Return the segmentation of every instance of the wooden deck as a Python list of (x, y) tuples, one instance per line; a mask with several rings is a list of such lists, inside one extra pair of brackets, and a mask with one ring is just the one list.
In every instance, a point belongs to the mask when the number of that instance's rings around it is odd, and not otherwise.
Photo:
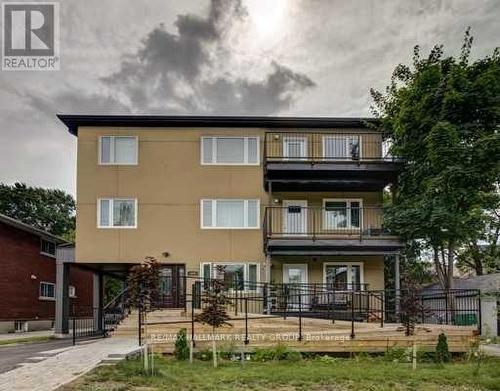
[[(299, 319), (295, 317), (282, 318), (259, 315), (255, 315), (248, 319), (248, 333), (249, 343), (245, 345), (245, 320), (234, 316), (230, 321), (231, 325), (226, 325), (216, 330), (216, 338), (221, 345), (231, 346), (233, 349), (251, 351), (258, 347), (270, 347), (282, 343), (294, 349), (306, 352), (340, 353), (347, 352), (383, 352), (392, 347), (411, 347), (415, 342), (420, 350), (434, 351), (439, 333), (445, 332), (451, 352), (467, 352), (476, 340), (476, 328), (467, 326), (427, 325), (418, 325), (414, 336), (407, 337), (402, 326), (398, 324), (386, 324), (382, 327), (377, 323), (355, 322), (354, 329), (355, 336), (351, 339), (351, 322), (337, 320), (333, 325), (331, 320), (302, 318), (302, 340), (299, 340)], [(191, 318), (184, 316), (181, 311), (158, 311), (148, 314), (146, 327), (143, 327), (143, 339), (155, 344), (155, 350), (167, 353), (172, 353), (176, 334), (181, 328), (186, 328), (188, 336), (191, 336)], [(197, 349), (209, 348), (212, 327), (195, 323), (194, 333)], [(114, 337), (137, 335), (137, 314), (131, 314), (118, 328), (114, 333)]]

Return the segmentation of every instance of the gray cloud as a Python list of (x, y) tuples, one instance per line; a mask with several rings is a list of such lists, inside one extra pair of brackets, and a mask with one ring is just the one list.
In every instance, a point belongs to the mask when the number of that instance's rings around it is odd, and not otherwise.
[(230, 52), (224, 48), (224, 34), (236, 23), (243, 20), (247, 15), (240, 1), (212, 0), (208, 18), (202, 18), (195, 15), (179, 15), (175, 23), (177, 34), (168, 32), (163, 25), (154, 28), (142, 42), (142, 46), (135, 54), (127, 56), (122, 62), (118, 71), (101, 79), (107, 86), (119, 94), (129, 104), (132, 111), (149, 112), (203, 113), (250, 114), (271, 114), (290, 107), (299, 92), (315, 86), (314, 82), (307, 76), (296, 72), (274, 61), (270, 61), (270, 68), (267, 75), (260, 80), (252, 80), (244, 76), (237, 76), (226, 73), (218, 77), (216, 68), (223, 58), (230, 56)]

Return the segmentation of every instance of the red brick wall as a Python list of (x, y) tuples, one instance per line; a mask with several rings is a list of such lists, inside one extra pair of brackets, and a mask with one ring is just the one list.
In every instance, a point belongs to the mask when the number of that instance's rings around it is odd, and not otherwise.
[[(0, 320), (13, 320), (54, 319), (55, 309), (55, 301), (43, 301), (39, 299), (40, 281), (56, 283), (56, 263), (54, 258), (40, 254), (40, 237), (0, 222)], [(92, 306), (93, 278), (92, 273), (72, 268), (70, 275), (70, 285), (75, 285), (77, 298), (70, 299), (72, 304)]]

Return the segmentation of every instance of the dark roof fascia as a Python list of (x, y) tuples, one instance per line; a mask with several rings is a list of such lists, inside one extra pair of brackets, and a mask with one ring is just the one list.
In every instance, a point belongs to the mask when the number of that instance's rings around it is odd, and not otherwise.
[(234, 127), (257, 128), (312, 128), (311, 130), (319, 128), (368, 128), (370, 124), (374, 125), (378, 123), (378, 120), (374, 118), (352, 117), (277, 117), (255, 116), (166, 116), (144, 115), (74, 115), (58, 114), (57, 116), (67, 127), (70, 133), (76, 136), (78, 135), (78, 127), (83, 126), (93, 126), (110, 127), (114, 126), (123, 127), (217, 127), (230, 128)]
[(13, 227), (35, 235), (41, 238), (54, 241), (57, 245), (68, 245), (71, 243), (63, 239), (48, 232), (31, 226), (16, 219), (10, 217), (0, 213), (0, 222)]

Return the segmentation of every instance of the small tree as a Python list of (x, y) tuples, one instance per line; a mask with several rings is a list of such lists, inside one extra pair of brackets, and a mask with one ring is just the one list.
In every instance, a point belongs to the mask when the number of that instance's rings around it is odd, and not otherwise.
[(136, 265), (131, 268), (127, 279), (128, 287), (128, 299), (131, 306), (147, 311), (151, 310), (155, 301), (159, 294), (159, 290), (160, 270), (161, 266), (155, 258), (148, 256), (143, 264)]
[(226, 310), (226, 305), (230, 302), (225, 293), (224, 284), (223, 280), (216, 279), (211, 281), (205, 292), (202, 301), (205, 305), (201, 313), (196, 316), (196, 321), (212, 326), (212, 350), (214, 367), (217, 367), (217, 353), (215, 337), (215, 329), (225, 324), (231, 325), (226, 321), (230, 318)]
[(421, 319), (430, 313), (429, 309), (424, 306), (420, 293), (420, 287), (415, 284), (407, 275), (403, 275), (403, 281), (404, 289), (400, 298), (401, 320), (402, 323), (405, 328), (405, 334), (408, 336), (414, 335), (415, 326), (419, 318)]
[(174, 356), (175, 356), (177, 360), (187, 360), (189, 357), (189, 347), (187, 341), (187, 339), (186, 328), (181, 328), (177, 334), (175, 343)]
[(447, 338), (445, 334), (441, 333), (438, 338), (438, 342), (436, 346), (436, 359), (437, 363), (441, 363), (448, 362), (450, 359), (450, 355), (448, 347)]

